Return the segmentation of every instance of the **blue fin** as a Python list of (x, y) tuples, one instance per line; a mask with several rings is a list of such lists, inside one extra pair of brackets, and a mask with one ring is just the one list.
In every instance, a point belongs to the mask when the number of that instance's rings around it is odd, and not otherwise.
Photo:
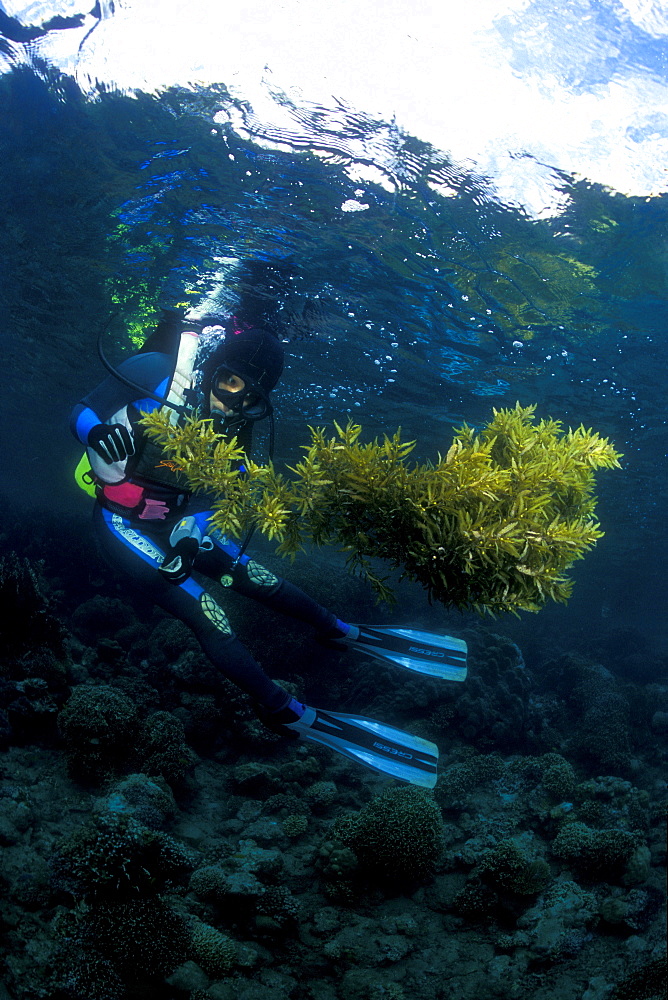
[(426, 740), (390, 726), (359, 716), (325, 711), (307, 707), (301, 718), (285, 726), (306, 739), (327, 746), (343, 755), (380, 773), (429, 789), (434, 788), (437, 778), (438, 749), (436, 745)]
[(379, 660), (392, 663), (403, 668), (431, 676), (454, 681), (465, 681), (467, 674), (467, 645), (465, 641), (451, 636), (397, 626), (379, 626), (357, 625), (358, 635), (354, 638), (344, 637), (341, 642)]

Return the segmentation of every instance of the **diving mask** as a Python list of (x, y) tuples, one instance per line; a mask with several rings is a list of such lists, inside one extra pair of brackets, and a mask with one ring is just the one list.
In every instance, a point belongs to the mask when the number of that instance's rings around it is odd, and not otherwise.
[[(258, 383), (248, 379), (242, 372), (229, 365), (222, 365), (214, 374), (211, 384), (211, 394), (231, 412), (225, 413), (219, 410), (212, 410), (210, 415), (221, 422), (230, 423), (236, 423), (242, 421), (254, 422), (266, 418), (272, 414), (273, 408), (268, 395)], [(244, 387), (236, 391), (232, 391), (218, 388), (218, 381), (224, 381), (231, 373), (244, 381)]]

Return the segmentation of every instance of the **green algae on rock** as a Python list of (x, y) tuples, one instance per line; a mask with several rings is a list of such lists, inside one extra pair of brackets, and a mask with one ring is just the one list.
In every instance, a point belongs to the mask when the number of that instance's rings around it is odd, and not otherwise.
[[(385, 560), (405, 578), (421, 583), (431, 599), (455, 607), (493, 613), (539, 610), (549, 600), (567, 602), (573, 586), (566, 571), (603, 537), (595, 517), (594, 472), (599, 469), (619, 467), (619, 455), (607, 440), (582, 426), (564, 431), (560, 423), (547, 418), (534, 423), (535, 406), (495, 410), (493, 419), (478, 432), (465, 424), (458, 429), (450, 449), (437, 462), (411, 466), (406, 461), (416, 442), (402, 442), (400, 433), (360, 445), (361, 426), (351, 422), (343, 429), (336, 423), (336, 436), (327, 439), (323, 429), (310, 428), (311, 440), (303, 460), (290, 470), (294, 479), (250, 461), (236, 444), (216, 434), (210, 420), (188, 419), (182, 427), (171, 423), (169, 414), (160, 411), (144, 416), (143, 423), (150, 438), (159, 443), (171, 465), (186, 475), (192, 489), (215, 494), (215, 524), (223, 532), (240, 533), (254, 525), (279, 544), (279, 553), (293, 557), (306, 540), (344, 546), (350, 570), (365, 577), (381, 600), (393, 598), (386, 580), (377, 575), (370, 558)], [(237, 471), (243, 461), (246, 472)]]

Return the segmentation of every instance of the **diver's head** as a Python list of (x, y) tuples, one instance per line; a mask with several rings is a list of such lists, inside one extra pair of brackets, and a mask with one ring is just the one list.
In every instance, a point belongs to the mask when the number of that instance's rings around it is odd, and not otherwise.
[(250, 327), (240, 328), (233, 322), (229, 327), (222, 342), (207, 359), (203, 367), (202, 390), (211, 415), (227, 429), (266, 418), (272, 414), (272, 406), (269, 395), (279, 379), (283, 369), (283, 347), (274, 335), (260, 328)]

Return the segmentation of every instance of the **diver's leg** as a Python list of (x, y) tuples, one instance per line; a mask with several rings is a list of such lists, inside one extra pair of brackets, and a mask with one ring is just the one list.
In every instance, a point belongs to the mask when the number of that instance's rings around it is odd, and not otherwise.
[(175, 585), (164, 580), (158, 570), (163, 554), (157, 543), (142, 530), (138, 530), (122, 517), (98, 507), (95, 514), (96, 533), (105, 557), (115, 567), (128, 573), (137, 587), (164, 609), (181, 620), (193, 630), (205, 654), (222, 673), (257, 702), (271, 712), (281, 710), (290, 700), (289, 694), (270, 679), (235, 635), (223, 610), (205, 590), (193, 579), (189, 577), (182, 585)]
[[(210, 535), (214, 546), (207, 551), (202, 550), (195, 560), (195, 568), (211, 578), (216, 579), (243, 595), (250, 597), (275, 610), (312, 626), (324, 636), (340, 637), (346, 634), (348, 627), (331, 612), (319, 604), (302, 590), (284, 579), (280, 578), (254, 560), (244, 554), (239, 560), (239, 548), (235, 543), (214, 529)], [(203, 518), (201, 526), (203, 533), (207, 532), (206, 515), (197, 515)]]

